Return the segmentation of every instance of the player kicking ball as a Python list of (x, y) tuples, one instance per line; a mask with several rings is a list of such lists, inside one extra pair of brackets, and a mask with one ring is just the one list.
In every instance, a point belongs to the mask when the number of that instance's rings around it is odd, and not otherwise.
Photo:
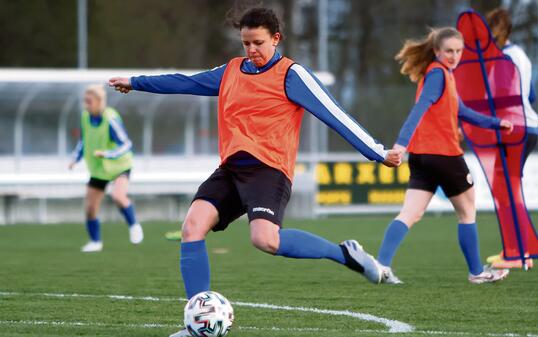
[[(168, 94), (186, 94), (218, 96), (218, 122), (221, 165), (199, 188), (183, 223), (180, 266), (187, 298), (210, 288), (210, 271), (205, 239), (209, 232), (222, 230), (239, 217), (247, 212), (250, 228), (250, 240), (256, 248), (273, 255), (301, 259), (329, 259), (356, 271), (375, 284), (381, 281), (382, 273), (377, 261), (354, 240), (348, 240), (338, 245), (313, 234), (301, 230), (281, 228), (284, 212), (290, 196), (302, 118), (305, 108), (336, 131), (366, 157), (392, 167), (401, 164), (400, 150), (386, 150), (371, 137), (358, 123), (343, 111), (316, 77), (307, 69), (280, 54), (276, 48), (282, 38), (279, 21), (271, 9), (255, 8), (246, 12), (235, 25), (239, 30), (246, 57), (233, 58), (225, 65), (190, 77), (180, 74), (111, 79), (109, 84), (124, 93), (134, 90)], [(185, 329), (171, 336), (190, 336)]]
[(412, 226), (421, 219), (436, 190), (440, 186), (454, 207), (459, 220), (458, 235), (460, 246), (468, 266), (468, 281), (475, 284), (495, 282), (504, 279), (508, 274), (508, 270), (484, 267), (481, 263), (476, 222), (475, 194), (471, 175), (463, 157), (463, 151), (459, 145), (458, 118), (479, 127), (512, 131), (513, 127), (511, 122), (483, 115), (465, 106), (458, 96), (452, 71), (460, 61), (464, 45), (462, 35), (454, 28), (432, 29), (425, 39), (417, 41), (407, 41), (395, 58), (402, 63), (401, 73), (409, 76), (414, 83), (418, 81), (417, 100), (401, 130), (393, 148), (409, 152), (410, 179), (403, 206), (399, 214), (388, 226), (377, 259), (383, 265), (384, 282), (395, 284), (402, 283), (394, 274), (391, 268), (392, 260), (399, 246)]

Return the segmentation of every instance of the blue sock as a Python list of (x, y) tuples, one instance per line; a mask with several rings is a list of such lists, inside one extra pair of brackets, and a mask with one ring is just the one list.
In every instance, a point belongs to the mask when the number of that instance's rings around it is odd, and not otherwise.
[(209, 261), (205, 241), (204, 239), (199, 241), (187, 242), (181, 242), (181, 247), (180, 268), (186, 292), (187, 298), (190, 298), (200, 292), (209, 290), (210, 282), (210, 276)]
[(134, 207), (132, 203), (130, 205), (124, 208), (120, 208), (120, 212), (121, 212), (125, 219), (130, 228), (133, 224), (137, 223), (136, 218)]
[(386, 266), (391, 266), (393, 258), (398, 248), (403, 240), (407, 234), (409, 229), (404, 222), (395, 219), (390, 223), (385, 232), (384, 238), (379, 251), (377, 260), (383, 265)]
[(100, 230), (100, 223), (98, 218), (94, 219), (87, 219), (86, 224), (86, 228), (89, 236), (92, 241), (101, 241)]
[(470, 273), (474, 275), (478, 275), (483, 271), (483, 267), (481, 263), (479, 251), (479, 245), (477, 229), (476, 223), (469, 224), (458, 224), (458, 236), (460, 247), (465, 257)]
[(304, 231), (293, 229), (283, 229), (279, 230), (280, 242), (279, 248), (276, 255), (292, 258), (305, 259), (322, 259), (324, 258), (332, 260), (341, 264), (345, 264), (345, 257), (340, 246), (316, 235)]

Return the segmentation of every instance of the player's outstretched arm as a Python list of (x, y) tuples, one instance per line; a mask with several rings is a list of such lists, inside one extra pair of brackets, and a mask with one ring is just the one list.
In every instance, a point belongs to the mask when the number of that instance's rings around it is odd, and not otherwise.
[(172, 74), (157, 75), (151, 76), (134, 76), (130, 78), (118, 77), (110, 78), (109, 85), (113, 87), (118, 91), (123, 93), (127, 93), (132, 90), (142, 91), (160, 94), (186, 94), (204, 96), (218, 96), (223, 75), (227, 65), (224, 65), (210, 70), (198, 73), (191, 76), (178, 73)]
[(352, 117), (345, 112), (338, 104), (328, 91), (312, 73), (299, 64), (293, 64), (288, 72), (285, 83), (285, 88), (288, 98), (293, 102), (304, 108), (330, 127), (337, 132), (357, 150), (367, 158), (382, 163), (386, 162), (390, 165), (395, 164), (394, 159), (391, 155), (387, 160), (388, 155), (383, 145), (379, 143)]
[(513, 125), (510, 121), (506, 120), (502, 120), (494, 117), (485, 115), (478, 112), (468, 107), (460, 100), (459, 101), (458, 118), (469, 123), (478, 127), (485, 128), (506, 130), (509, 133), (511, 133), (513, 129)]

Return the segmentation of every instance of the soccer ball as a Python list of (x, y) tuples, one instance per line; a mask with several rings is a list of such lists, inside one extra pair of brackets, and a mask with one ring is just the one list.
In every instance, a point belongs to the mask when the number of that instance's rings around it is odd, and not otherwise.
[(184, 326), (193, 337), (223, 337), (228, 333), (232, 325), (234, 318), (233, 309), (229, 301), (222, 295), (216, 292), (210, 291), (206, 291), (197, 294), (191, 298), (185, 306), (184, 315)]

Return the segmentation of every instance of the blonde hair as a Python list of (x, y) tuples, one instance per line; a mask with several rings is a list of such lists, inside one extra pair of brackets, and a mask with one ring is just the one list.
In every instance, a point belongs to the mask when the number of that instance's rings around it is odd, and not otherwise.
[(496, 40), (498, 47), (503, 48), (508, 40), (512, 30), (512, 25), (511, 18), (509, 13), (506, 9), (498, 8), (491, 11), (486, 14), (486, 19), (491, 30), (492, 34)]
[(104, 111), (106, 107), (107, 103), (107, 97), (106, 92), (103, 85), (101, 84), (92, 84), (87, 86), (85, 90), (85, 94), (89, 94), (93, 95), (98, 99), (100, 100), (100, 111)]
[(410, 76), (411, 81), (416, 82), (425, 76), (426, 70), (429, 65), (435, 58), (435, 50), (439, 50), (444, 40), (455, 37), (464, 40), (460, 32), (454, 28), (450, 27), (445, 27), (441, 28), (430, 28), (430, 33), (421, 39), (412, 39), (406, 40), (403, 46), (394, 58), (402, 65), (400, 70), (401, 74)]

